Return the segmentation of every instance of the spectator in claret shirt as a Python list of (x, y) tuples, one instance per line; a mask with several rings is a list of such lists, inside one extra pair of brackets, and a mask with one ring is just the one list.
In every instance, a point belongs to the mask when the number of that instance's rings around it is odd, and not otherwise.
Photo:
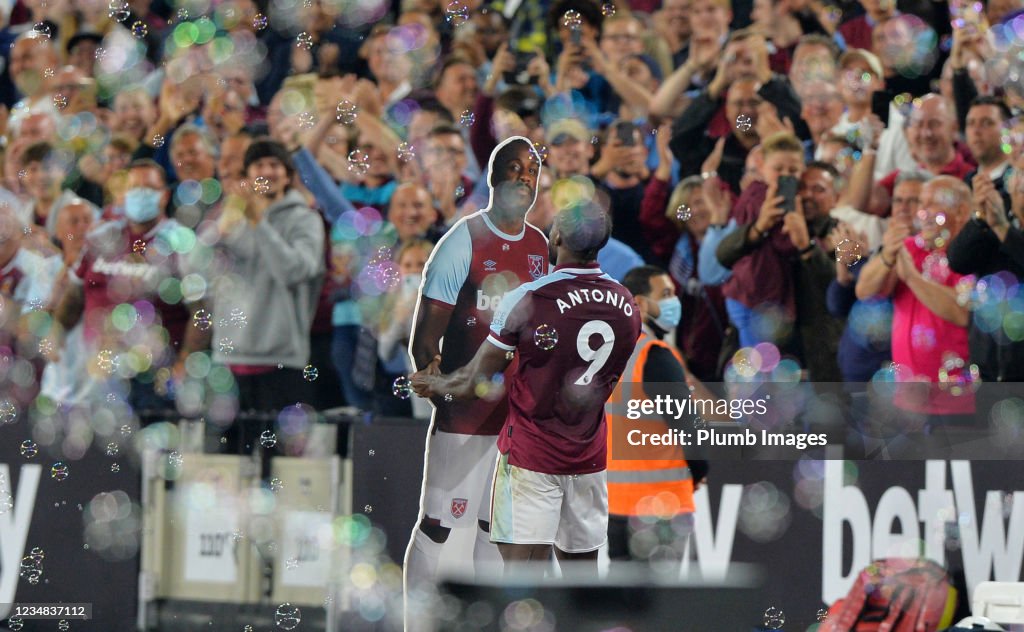
[(839, 26), (838, 31), (849, 48), (870, 49), (872, 42), (872, 33), (877, 24), (897, 14), (895, 0), (859, 0), (864, 10), (864, 14), (850, 19)]

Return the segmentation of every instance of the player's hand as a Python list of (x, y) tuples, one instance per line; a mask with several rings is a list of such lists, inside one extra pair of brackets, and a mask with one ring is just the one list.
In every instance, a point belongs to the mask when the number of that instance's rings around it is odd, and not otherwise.
[(441, 374), (440, 368), (441, 359), (441, 355), (435, 355), (431, 362), (422, 370), (428, 375), (435, 376)]

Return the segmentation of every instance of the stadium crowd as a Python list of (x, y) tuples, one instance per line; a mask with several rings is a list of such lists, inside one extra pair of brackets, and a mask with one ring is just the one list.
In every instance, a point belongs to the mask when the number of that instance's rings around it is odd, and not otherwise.
[[(416, 399), (394, 391), (394, 379), (412, 373), (407, 350), (420, 275), (435, 243), (457, 220), (488, 205), (487, 159), (498, 143), (515, 134), (531, 139), (543, 161), (538, 198), (526, 220), (546, 233), (558, 209), (598, 196), (613, 217), (612, 239), (598, 256), (603, 269), (617, 279), (644, 263), (666, 268), (684, 307), (674, 340), (692, 375), (706, 382), (795, 372), (815, 382), (867, 382), (880, 371), (924, 382), (1017, 381), (1024, 372), (1024, 232), (1024, 4), (1019, 0), (972, 2), (772, 0), (612, 0), (401, 1), (231, 0), (215, 2), (19, 0), (5, 3), (0, 85), (3, 181), (0, 190), (0, 412), (5, 420), (32, 413), (43, 426), (68, 416), (89, 435), (88, 411), (124, 406), (199, 414), (231, 436), (237, 411), (280, 409), (300, 402), (318, 410), (346, 404), (385, 415), (411, 416)], [(917, 402), (925, 414), (966, 415), (974, 411), (970, 397)]]

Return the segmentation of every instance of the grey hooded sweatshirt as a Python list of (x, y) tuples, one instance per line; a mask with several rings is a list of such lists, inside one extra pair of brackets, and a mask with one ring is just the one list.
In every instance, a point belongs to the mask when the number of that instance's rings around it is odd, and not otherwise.
[[(310, 332), (325, 272), (323, 223), (319, 215), (308, 207), (302, 195), (293, 190), (268, 208), (262, 220), (256, 225), (246, 222), (215, 243), (212, 256), (194, 258), (194, 271), (207, 278), (206, 302), (212, 312), (213, 330), (213, 357), (216, 362), (235, 365), (278, 366), (301, 369), (308, 364)], [(201, 242), (210, 243), (214, 240), (201, 238)]]

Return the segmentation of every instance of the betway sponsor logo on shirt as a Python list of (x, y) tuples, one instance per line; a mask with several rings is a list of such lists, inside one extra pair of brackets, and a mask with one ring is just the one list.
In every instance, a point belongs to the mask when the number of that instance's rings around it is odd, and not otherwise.
[(482, 311), (492, 311), (496, 310), (505, 293), (493, 295), (486, 294), (481, 290), (477, 290), (476, 297), (476, 309)]
[(133, 262), (124, 260), (109, 261), (102, 257), (98, 257), (93, 264), (93, 268), (94, 272), (111, 276), (120, 276), (137, 278), (143, 280), (150, 280), (158, 271), (156, 267), (148, 263)]

